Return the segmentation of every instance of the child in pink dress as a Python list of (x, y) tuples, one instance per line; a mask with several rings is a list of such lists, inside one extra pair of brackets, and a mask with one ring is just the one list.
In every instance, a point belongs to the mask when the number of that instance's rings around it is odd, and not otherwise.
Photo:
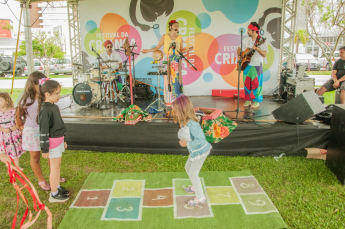
[(15, 164), (19, 167), (19, 158), (22, 154), (24, 152), (22, 148), (22, 138), (19, 130), (16, 126), (15, 121), (15, 110), (13, 106), (13, 102), (10, 96), (7, 92), (0, 92), (0, 154), (4, 153), (14, 160)]

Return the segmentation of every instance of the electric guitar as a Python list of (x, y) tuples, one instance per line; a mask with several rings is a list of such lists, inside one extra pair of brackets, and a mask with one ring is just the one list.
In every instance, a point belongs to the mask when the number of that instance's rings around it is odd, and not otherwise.
[[(255, 50), (251, 48), (247, 48), (246, 50), (242, 51), (242, 61), (241, 70), (244, 70), (250, 62), (251, 60), (251, 58), (255, 52)], [(254, 45), (257, 47), (262, 44), (266, 41), (266, 38), (262, 38)], [(240, 69), (239, 62), (237, 65), (237, 69)]]

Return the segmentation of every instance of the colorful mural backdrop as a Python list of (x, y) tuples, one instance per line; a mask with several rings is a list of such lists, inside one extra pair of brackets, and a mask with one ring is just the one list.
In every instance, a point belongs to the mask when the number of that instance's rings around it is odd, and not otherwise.
[[(91, 51), (93, 47), (100, 54), (105, 51), (102, 43), (108, 39), (113, 42), (115, 50), (121, 50), (124, 41), (127, 36), (131, 45), (137, 44), (133, 51), (140, 55), (135, 55), (135, 79), (157, 86), (157, 76), (150, 76), (146, 73), (153, 70), (152, 65), (152, 53), (146, 54), (141, 53), (142, 48), (149, 49), (155, 47), (163, 34), (168, 32), (168, 22), (173, 19), (179, 21), (180, 33), (183, 38), (185, 46), (194, 46), (194, 50), (185, 55), (197, 69), (196, 71), (183, 60), (182, 72), (185, 95), (211, 95), (212, 89), (232, 89), (237, 87), (238, 73), (236, 69), (237, 58), (236, 51), (240, 44), (240, 30), (244, 29), (244, 37), (247, 37), (247, 27), (250, 22), (255, 21), (259, 23), (262, 28), (260, 32), (262, 36), (267, 38), (268, 52), (263, 65), (264, 74), (263, 93), (267, 94), (277, 87), (278, 82), (277, 77), (278, 73), (281, 15), (281, 2), (276, 0), (141, 0), (132, 0), (126, 1), (116, 0), (80, 1), (80, 15), (83, 61), (91, 64), (97, 62), (96, 55)], [(128, 58), (124, 54), (119, 53), (123, 61)], [(242, 76), (239, 83), (243, 89)], [(163, 77), (160, 81), (163, 88)]]

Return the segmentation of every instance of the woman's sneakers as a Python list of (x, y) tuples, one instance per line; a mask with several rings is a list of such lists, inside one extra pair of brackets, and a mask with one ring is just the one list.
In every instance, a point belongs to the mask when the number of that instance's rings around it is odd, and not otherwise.
[(50, 194), (49, 202), (53, 203), (58, 202), (64, 202), (68, 200), (69, 198), (69, 191), (64, 188), (61, 185), (58, 189), (58, 190), (56, 195)]
[(200, 199), (196, 198), (192, 199), (193, 200), (188, 201), (188, 205), (193, 206), (199, 206), (205, 204), (207, 202), (207, 198), (205, 197)]

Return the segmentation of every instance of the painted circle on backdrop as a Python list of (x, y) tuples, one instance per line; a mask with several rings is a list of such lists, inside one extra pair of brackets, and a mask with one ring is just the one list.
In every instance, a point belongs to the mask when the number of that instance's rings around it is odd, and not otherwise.
[(101, 30), (104, 35), (103, 38), (105, 40), (112, 40), (117, 37), (120, 36), (117, 32), (121, 26), (126, 25), (128, 25), (128, 22), (121, 16), (117, 14), (113, 13), (108, 13), (103, 16), (101, 20), (100, 27)]
[(198, 71), (202, 71), (209, 67), (208, 54), (208, 49), (204, 47), (209, 47), (211, 44), (215, 39), (212, 35), (205, 33), (200, 33), (199, 35), (195, 36), (191, 36), (187, 38), (185, 42), (188, 48), (190, 46), (194, 46), (193, 52), (187, 52), (186, 57), (192, 62), (200, 66), (200, 65), (194, 58), (194, 56), (197, 56), (202, 63), (203, 68), (201, 69), (198, 68)]
[(180, 10), (173, 13), (169, 18), (166, 24), (166, 33), (170, 32), (169, 31), (168, 25), (170, 20), (176, 20), (179, 24), (179, 34), (183, 36), (197, 35), (198, 34), (202, 31), (201, 26), (200, 20), (197, 18), (195, 14), (189, 11), (184, 10)]
[(273, 63), (275, 59), (275, 54), (274, 50), (271, 45), (267, 44), (268, 50), (266, 57), (266, 59), (267, 63), (264, 62), (263, 67), (263, 68), (268, 70), (269, 69), (270, 69), (273, 64)]
[[(142, 42), (141, 37), (138, 31), (133, 26), (127, 25), (122, 25), (117, 31), (117, 37), (116, 37), (112, 40), (114, 45), (114, 49), (117, 49), (124, 50), (122, 47), (124, 42), (127, 36), (130, 44), (130, 46), (133, 46), (135, 43), (137, 47), (133, 47), (133, 52), (136, 53), (140, 54), (140, 53), (142, 46)], [(126, 57), (124, 52), (121, 52), (120, 55), (123, 61), (124, 60), (128, 57)], [(135, 55), (134, 57), (135, 59), (140, 55)]]
[(210, 73), (205, 73), (203, 76), (203, 80), (208, 83), (212, 81), (213, 79), (213, 75)]
[(268, 81), (271, 77), (271, 71), (269, 69), (263, 68), (263, 82), (264, 82)]
[(85, 25), (86, 31), (92, 33), (96, 31), (97, 27), (97, 23), (95, 21), (91, 20), (89, 20)]
[(235, 0), (202, 0), (203, 3), (205, 7), (209, 12), (220, 11), (223, 13), (226, 18), (232, 22), (237, 24), (241, 24), (246, 22), (252, 18), (256, 11), (259, 3), (259, 0), (247, 0), (243, 1)]
[(97, 57), (95, 53), (91, 51), (91, 45), (99, 54), (103, 52), (104, 50), (103, 42), (103, 38), (100, 38), (96, 36), (99, 33), (101, 33), (100, 28), (98, 28), (94, 30), (96, 31), (91, 30), (91, 31), (87, 33), (84, 39), (84, 47), (86, 51), (89, 55)]
[[(225, 82), (232, 86), (237, 87), (238, 81), (238, 71), (236, 70), (237, 62), (237, 49), (240, 43), (240, 35), (234, 34), (225, 34), (220, 36), (213, 40), (213, 41), (209, 47), (208, 54), (208, 60), (212, 69), (215, 73), (220, 74)], [(243, 83), (241, 79), (240, 81), (241, 87), (243, 87)]]
[[(197, 15), (197, 18), (200, 22), (201, 27), (198, 28), (204, 29), (208, 28), (210, 26), (211, 22), (211, 16), (210, 18), (209, 14), (205, 13), (201, 13)], [(196, 25), (198, 26), (198, 24), (196, 21)]]
[(182, 72), (183, 78), (182, 76), (183, 81), (183, 85), (188, 85), (194, 82), (201, 76), (203, 67), (203, 63), (200, 58), (196, 55), (194, 55), (194, 63), (190, 62), (197, 68), (197, 71), (184, 60), (182, 60)]

